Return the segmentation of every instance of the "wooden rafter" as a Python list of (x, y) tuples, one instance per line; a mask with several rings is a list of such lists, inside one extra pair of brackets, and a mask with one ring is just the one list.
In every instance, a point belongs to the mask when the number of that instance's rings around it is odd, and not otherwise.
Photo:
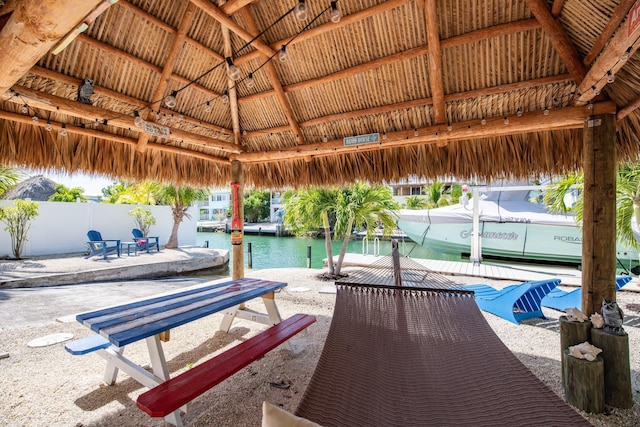
[(551, 12), (552, 16), (556, 18), (560, 15), (565, 2), (565, 0), (554, 0), (553, 4), (552, 5)]
[(438, 20), (437, 19), (437, 7), (436, 0), (425, 0), (425, 10), (427, 38), (428, 56), (428, 66), (429, 76), (433, 105), (433, 116), (435, 124), (441, 124), (446, 122), (443, 82), (442, 75), (442, 63), (440, 41)]
[[(271, 61), (267, 61), (264, 67), (267, 75), (276, 95), (276, 97), (287, 119), (292, 133), (298, 137), (296, 139), (299, 145), (304, 143), (304, 138), (290, 103), (286, 95), (283, 87), (280, 81), (275, 67)], [(241, 12), (247, 26), (250, 32), (257, 35), (259, 32), (255, 21), (249, 12), (245, 7)], [(263, 55), (263, 60), (270, 59)]]
[[(94, 85), (94, 94), (112, 99), (122, 103), (131, 105), (135, 107), (142, 108), (147, 106), (149, 102), (126, 95), (109, 89)], [(34, 66), (28, 73), (66, 84), (70, 86), (80, 86), (81, 79), (69, 76), (37, 66)], [(184, 114), (183, 122), (209, 130), (217, 133), (230, 134), (230, 130), (193, 118)], [(170, 116), (174, 111), (159, 106), (160, 112)]]
[(639, 108), (640, 108), (640, 96), (623, 108), (618, 111), (617, 116), (617, 120), (622, 120), (632, 112)]
[(484, 126), (478, 120), (474, 120), (457, 123), (455, 129), (448, 131), (446, 125), (439, 125), (418, 129), (419, 136), (414, 136), (414, 130), (402, 131), (387, 133), (384, 142), (369, 144), (345, 146), (342, 139), (300, 146), (282, 148), (277, 150), (254, 152), (247, 152), (230, 156), (231, 160), (238, 160), (244, 162), (269, 162), (298, 159), (309, 159), (318, 156), (336, 155), (364, 151), (370, 151), (424, 144), (446, 145), (450, 142), (490, 138), (526, 133), (539, 132), (541, 127), (548, 131), (572, 129), (580, 129), (584, 127), (584, 119), (594, 114), (614, 114), (616, 108), (614, 102), (595, 103), (593, 110), (580, 106), (567, 107), (556, 109), (545, 116), (543, 111), (516, 116), (510, 116), (508, 125), (501, 120), (488, 121)]
[[(235, 82), (229, 78), (227, 78), (228, 93), (229, 101), (229, 106), (235, 143), (240, 145), (241, 137), (240, 132), (239, 115), (237, 97), (237, 92)], [(226, 57), (232, 57), (232, 48), (229, 29), (222, 24), (221, 28), (224, 47)]]
[[(32, 108), (39, 108), (47, 111), (64, 114), (91, 122), (96, 121), (101, 121), (106, 118), (108, 119), (108, 124), (120, 128), (134, 131), (137, 129), (133, 122), (134, 120), (132, 116), (124, 116), (120, 115), (110, 118), (115, 114), (111, 111), (94, 106), (81, 103), (22, 86), (14, 86), (12, 89), (21, 96), (15, 96), (7, 101), (20, 104), (27, 102)], [(196, 134), (178, 129), (172, 128), (171, 134), (167, 139), (179, 143), (188, 143), (234, 153), (243, 152), (242, 148), (224, 141)]]
[(575, 47), (562, 27), (552, 15), (545, 0), (525, 0), (533, 14), (540, 23), (545, 31), (547, 36), (576, 82), (580, 85), (586, 75), (586, 70)]
[[(169, 52), (162, 71), (159, 82), (153, 95), (152, 100), (153, 104), (149, 106), (153, 109), (156, 102), (161, 105), (161, 100), (168, 86), (178, 56), (181, 51), (187, 31), (192, 21), (196, 8), (192, 3), (189, 3), (183, 15), (177, 30), (176, 36)], [(140, 133), (138, 139), (136, 150), (138, 152), (144, 152), (149, 139), (149, 135), (145, 133)], [(150, 114), (146, 117), (146, 121), (155, 122), (155, 115)]]
[(230, 0), (220, 6), (220, 10), (227, 15), (231, 15), (248, 5), (257, 1), (258, 0)]
[(589, 66), (601, 52), (607, 42), (613, 35), (627, 15), (630, 9), (637, 0), (622, 0), (615, 9), (611, 18), (602, 32), (595, 41), (590, 52), (585, 57), (583, 61), (585, 66)]
[(624, 56), (631, 57), (640, 46), (640, 35), (638, 31), (628, 37), (627, 31), (628, 19), (616, 33), (591, 67), (583, 82), (579, 86), (576, 91), (574, 102), (578, 105), (582, 105), (594, 99), (597, 95), (608, 82), (609, 75), (614, 76), (626, 63)]
[(0, 73), (0, 94), (4, 93), (20, 79), (34, 65), (61, 39), (78, 25), (103, 0), (72, 0), (64, 2), (52, 1), (39, 1), (23, 2), (20, 7), (16, 7), (0, 32), (0, 64), (2, 64), (2, 73)]

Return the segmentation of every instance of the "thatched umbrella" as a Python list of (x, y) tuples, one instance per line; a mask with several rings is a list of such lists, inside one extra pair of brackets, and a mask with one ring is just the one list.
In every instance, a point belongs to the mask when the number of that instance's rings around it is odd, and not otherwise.
[(10, 200), (22, 199), (24, 200), (29, 199), (33, 201), (47, 201), (51, 195), (55, 194), (55, 188), (56, 182), (41, 175), (37, 175), (22, 181), (8, 191), (3, 195), (3, 199)]

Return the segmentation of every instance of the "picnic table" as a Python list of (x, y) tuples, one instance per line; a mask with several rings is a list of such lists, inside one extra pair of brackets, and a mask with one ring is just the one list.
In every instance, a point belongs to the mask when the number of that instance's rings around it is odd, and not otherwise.
[[(245, 278), (220, 283), (217, 283), (142, 300), (77, 315), (76, 320), (97, 334), (68, 343), (65, 349), (73, 354), (85, 354), (94, 351), (108, 361), (103, 381), (110, 385), (114, 384), (119, 370), (125, 372), (141, 384), (150, 389), (168, 380), (170, 376), (162, 346), (161, 334), (165, 333), (171, 329), (215, 313), (224, 312), (220, 327), (221, 331), (228, 332), (235, 317), (268, 325), (276, 325), (282, 321), (276, 305), (274, 296), (274, 292), (285, 287), (287, 283)], [(127, 345), (144, 339), (147, 345), (152, 372), (124, 356), (124, 350)], [(244, 302), (261, 297), (266, 309), (266, 314), (244, 309)], [(180, 426), (179, 414), (167, 417), (167, 421)]]

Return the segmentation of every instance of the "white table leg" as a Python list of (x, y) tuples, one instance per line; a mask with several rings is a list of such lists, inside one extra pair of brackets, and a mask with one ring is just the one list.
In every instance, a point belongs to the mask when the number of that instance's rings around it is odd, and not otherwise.
[(234, 306), (236, 307), (231, 307), (224, 311), (224, 316), (221, 322), (219, 330), (228, 333), (235, 318), (237, 313), (240, 306)]
[[(262, 296), (262, 299), (268, 314), (271, 324), (274, 325), (280, 323), (282, 320), (279, 311), (275, 302), (275, 294), (272, 292)], [(281, 345), (283, 346), (291, 352), (294, 353), (294, 348), (289, 339)]]
[(161, 342), (158, 335), (154, 335), (145, 339), (148, 348), (152, 370), (155, 375), (163, 380), (169, 379), (169, 373)]
[[(107, 358), (107, 364), (104, 375), (103, 380), (107, 385), (114, 385), (116, 381), (119, 369), (113, 362), (113, 358)], [(110, 349), (114, 352), (122, 356), (124, 352), (124, 347), (120, 347), (112, 346)]]

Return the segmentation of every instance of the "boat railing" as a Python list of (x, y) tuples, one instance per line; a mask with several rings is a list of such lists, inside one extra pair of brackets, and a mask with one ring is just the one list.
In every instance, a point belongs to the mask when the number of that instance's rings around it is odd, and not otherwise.
[[(380, 252), (380, 239), (377, 237), (375, 237), (372, 244), (373, 255), (375, 256), (379, 256)], [(368, 239), (365, 235), (362, 240), (362, 254), (365, 255), (370, 255), (369, 250), (369, 241)]]

